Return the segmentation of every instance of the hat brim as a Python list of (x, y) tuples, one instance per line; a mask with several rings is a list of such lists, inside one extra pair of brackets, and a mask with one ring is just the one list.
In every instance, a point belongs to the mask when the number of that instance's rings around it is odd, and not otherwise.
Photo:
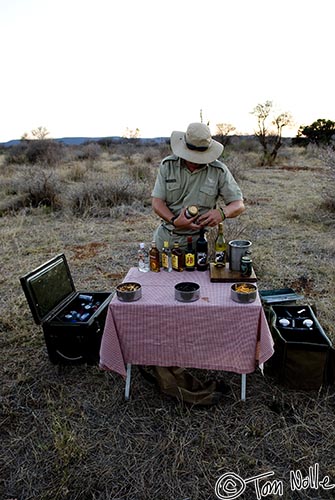
[(212, 162), (218, 159), (222, 153), (223, 149), (224, 149), (222, 144), (212, 139), (211, 143), (207, 150), (202, 152), (194, 150), (189, 149), (186, 144), (185, 139), (185, 133), (180, 131), (173, 131), (171, 135), (170, 142), (171, 148), (174, 154), (179, 157), (188, 161), (199, 164), (204, 164)]

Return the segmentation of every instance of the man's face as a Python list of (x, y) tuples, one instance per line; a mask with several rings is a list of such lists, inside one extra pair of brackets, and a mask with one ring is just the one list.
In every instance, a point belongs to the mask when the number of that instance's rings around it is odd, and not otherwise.
[(205, 166), (207, 164), (201, 164), (190, 162), (186, 160), (185, 159), (185, 163), (186, 167), (190, 170), (194, 170), (199, 169)]

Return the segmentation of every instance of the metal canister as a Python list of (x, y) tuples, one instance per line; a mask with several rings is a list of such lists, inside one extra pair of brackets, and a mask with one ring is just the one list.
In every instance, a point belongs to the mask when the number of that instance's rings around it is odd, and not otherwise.
[(251, 276), (252, 272), (252, 260), (250, 256), (246, 255), (245, 255), (241, 257), (241, 265), (240, 267), (242, 276)]

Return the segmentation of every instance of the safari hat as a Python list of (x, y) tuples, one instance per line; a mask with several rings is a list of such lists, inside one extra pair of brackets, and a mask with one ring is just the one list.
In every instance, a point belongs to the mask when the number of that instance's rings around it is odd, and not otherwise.
[(223, 150), (223, 145), (212, 139), (209, 127), (202, 123), (191, 123), (188, 127), (186, 132), (176, 131), (172, 132), (170, 140), (171, 148), (174, 154), (179, 157), (193, 163), (202, 164), (209, 163), (219, 158)]

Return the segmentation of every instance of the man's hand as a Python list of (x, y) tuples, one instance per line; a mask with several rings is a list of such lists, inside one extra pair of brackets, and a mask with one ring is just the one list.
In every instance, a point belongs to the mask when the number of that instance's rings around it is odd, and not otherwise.
[(193, 230), (199, 230), (200, 225), (198, 223), (198, 216), (196, 216), (191, 218), (187, 218), (185, 214), (186, 210), (186, 208), (184, 208), (179, 215), (174, 221), (174, 226), (179, 229), (185, 229), (185, 228)]
[(212, 209), (200, 216), (199, 216), (197, 220), (198, 226), (207, 226), (212, 227), (217, 226), (221, 221), (222, 223), (222, 217), (221, 212), (217, 209)]

